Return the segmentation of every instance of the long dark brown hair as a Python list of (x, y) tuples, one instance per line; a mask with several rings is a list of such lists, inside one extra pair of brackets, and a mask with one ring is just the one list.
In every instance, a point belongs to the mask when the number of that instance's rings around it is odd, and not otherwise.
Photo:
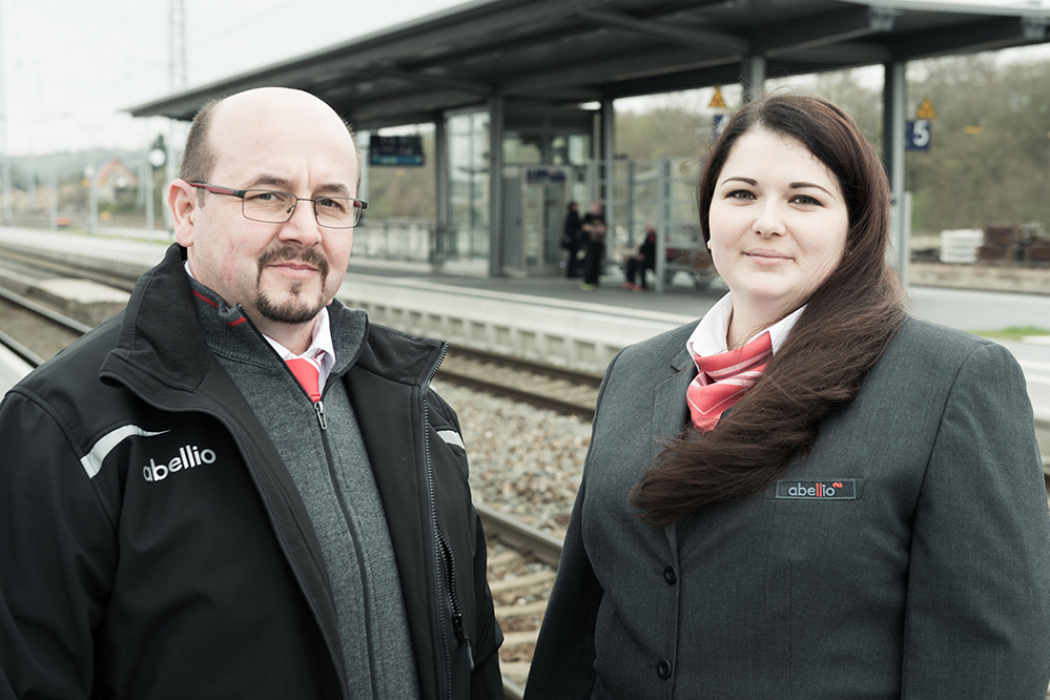
[(852, 118), (824, 99), (794, 94), (774, 94), (744, 107), (733, 117), (712, 147), (697, 188), (700, 227), (706, 243), (710, 237), (709, 214), (718, 176), (740, 136), (760, 128), (799, 141), (836, 176), (846, 202), (850, 222), (843, 257), (837, 267), (807, 301), (805, 309), (759, 381), (738, 405), (724, 415), (716, 428), (702, 436), (689, 424), (680, 436), (670, 441), (630, 494), (632, 504), (641, 510), (643, 519), (657, 526), (668, 525), (707, 505), (761, 493), (783, 476), (794, 460), (806, 455), (816, 440), (823, 420), (855, 399), (869, 370), (876, 363), (904, 318), (904, 291), (886, 260), (889, 232), (890, 203), (888, 181), (881, 162)]

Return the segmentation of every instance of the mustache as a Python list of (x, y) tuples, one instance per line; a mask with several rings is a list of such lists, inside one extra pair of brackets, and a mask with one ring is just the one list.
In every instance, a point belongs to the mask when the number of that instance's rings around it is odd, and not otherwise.
[(318, 269), (322, 278), (326, 278), (329, 271), (329, 264), (326, 257), (320, 252), (313, 248), (298, 248), (290, 246), (281, 246), (281, 247), (269, 249), (259, 256), (258, 265), (260, 273), (266, 266), (275, 262), (296, 261), (310, 265)]

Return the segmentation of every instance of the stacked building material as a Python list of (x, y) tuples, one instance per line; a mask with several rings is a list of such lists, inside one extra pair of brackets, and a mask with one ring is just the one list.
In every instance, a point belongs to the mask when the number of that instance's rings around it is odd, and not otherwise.
[(940, 261), (944, 263), (951, 263), (974, 264), (977, 259), (977, 252), (984, 242), (984, 233), (980, 230), (946, 230), (941, 232), (940, 236), (941, 242)]
[(1020, 227), (1023, 244), (1023, 258), (1025, 262), (1034, 267), (1050, 267), (1050, 239), (1047, 235), (1045, 227), (1042, 223), (1028, 223)]
[(1020, 227), (1011, 225), (987, 225), (984, 230), (984, 244), (977, 250), (977, 258), (983, 262), (1012, 262), (1018, 259), (1018, 255), (1020, 251)]

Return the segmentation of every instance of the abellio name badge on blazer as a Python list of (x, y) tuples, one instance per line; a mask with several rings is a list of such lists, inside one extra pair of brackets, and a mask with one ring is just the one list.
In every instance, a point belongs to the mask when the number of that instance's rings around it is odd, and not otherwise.
[(830, 479), (817, 481), (809, 480), (784, 480), (777, 482), (775, 498), (780, 499), (828, 499), (855, 500), (857, 496), (856, 479)]

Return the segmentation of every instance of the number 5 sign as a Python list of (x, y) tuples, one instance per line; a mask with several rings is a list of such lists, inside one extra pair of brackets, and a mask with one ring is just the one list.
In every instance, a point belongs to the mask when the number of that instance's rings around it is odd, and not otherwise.
[(911, 150), (928, 151), (931, 141), (930, 120), (922, 120), (907, 121), (905, 133), (906, 149)]

